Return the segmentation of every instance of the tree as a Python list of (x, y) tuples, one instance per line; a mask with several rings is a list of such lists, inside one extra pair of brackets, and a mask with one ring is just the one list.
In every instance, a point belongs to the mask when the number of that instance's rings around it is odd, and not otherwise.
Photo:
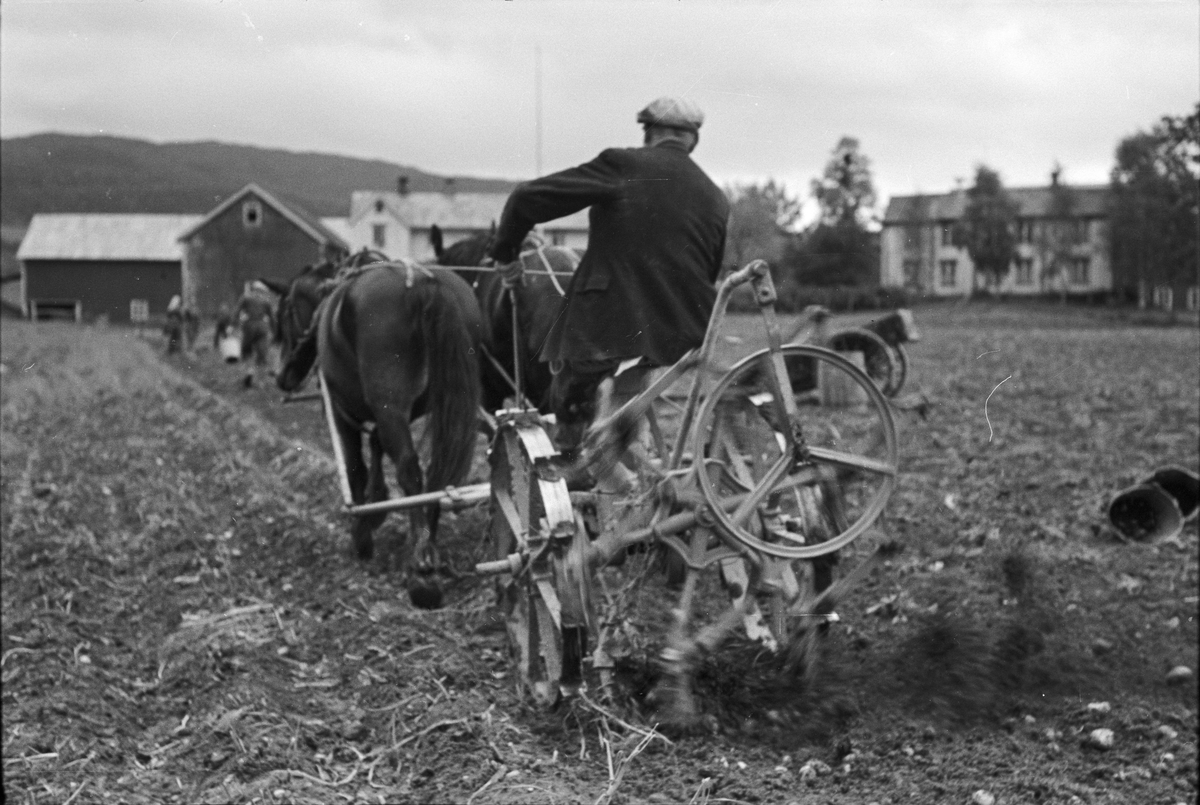
[(788, 275), (796, 284), (825, 286), (838, 285), (864, 285), (877, 283), (879, 271), (878, 239), (871, 230), (875, 222), (875, 192), (870, 170), (870, 161), (859, 149), (859, 141), (853, 137), (843, 136), (834, 147), (821, 178), (812, 180), (812, 195), (821, 208), (820, 219), (790, 244), (782, 260), (792, 269)]
[(837, 225), (829, 225), (819, 222), (790, 243), (782, 259), (783, 264), (791, 269), (789, 275), (792, 282), (799, 285), (826, 286), (860, 286), (877, 284), (880, 269), (878, 236), (848, 219)]
[(764, 259), (774, 264), (782, 256), (787, 241), (801, 213), (801, 202), (789, 195), (784, 185), (771, 180), (765, 184), (733, 185), (725, 189), (731, 205), (729, 226), (727, 230), (725, 263), (741, 267), (753, 259)]
[(1165, 116), (1148, 132), (1138, 132), (1122, 140), (1116, 150), (1116, 163), (1111, 173), (1110, 231), (1114, 284), (1125, 292), (1136, 288), (1140, 299), (1144, 301), (1148, 288), (1163, 285), (1184, 287), (1197, 284), (1200, 232), (1200, 103), (1190, 115), (1177, 117)]
[(977, 274), (982, 275), (986, 288), (996, 288), (1010, 270), (1015, 256), (1016, 238), (1014, 230), (1018, 207), (1005, 191), (998, 173), (981, 163), (977, 167), (974, 185), (967, 191), (968, 198), (963, 217), (955, 224), (954, 237), (967, 251), (974, 264)]
[(1032, 244), (1041, 266), (1040, 280), (1043, 291), (1057, 287), (1064, 302), (1068, 288), (1067, 268), (1077, 246), (1086, 239), (1074, 216), (1078, 203), (1077, 193), (1061, 178), (1062, 168), (1057, 163), (1051, 173), (1050, 200), (1046, 218), (1035, 231)]
[(835, 226), (847, 222), (854, 221), (865, 227), (874, 222), (874, 206), (876, 197), (870, 170), (870, 160), (859, 151), (859, 142), (855, 137), (843, 136), (837, 143), (825, 168), (821, 179), (814, 179), (812, 183), (812, 194), (821, 206), (821, 223), (827, 226)]

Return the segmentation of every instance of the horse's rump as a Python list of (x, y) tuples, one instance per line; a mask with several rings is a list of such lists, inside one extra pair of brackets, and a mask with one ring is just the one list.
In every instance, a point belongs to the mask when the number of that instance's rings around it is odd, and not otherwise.
[(425, 486), (431, 490), (460, 482), (470, 468), (475, 438), (474, 424), (480, 396), (479, 346), (483, 331), (478, 305), (467, 284), (455, 275), (389, 263), (372, 267), (337, 287), (319, 309), (318, 345), (319, 365), (334, 400), (343, 415), (358, 424), (393, 417), (409, 419), (426, 412), (434, 448)]

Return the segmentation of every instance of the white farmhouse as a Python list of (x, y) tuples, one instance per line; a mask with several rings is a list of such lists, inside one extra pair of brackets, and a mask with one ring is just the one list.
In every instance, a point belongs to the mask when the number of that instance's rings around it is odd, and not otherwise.
[[(441, 229), (445, 247), (476, 234), (489, 232), (498, 222), (508, 197), (507, 193), (472, 193), (456, 192), (451, 179), (443, 192), (409, 192), (402, 176), (397, 191), (357, 191), (352, 194), (349, 217), (345, 218), (322, 218), (321, 223), (348, 242), (353, 252), (366, 248), (381, 252), (394, 259), (402, 258), (420, 261), (432, 261), (434, 257), (430, 236), (431, 228), (436, 225)], [(538, 231), (550, 244), (586, 249), (588, 233), (587, 209), (539, 226)]]

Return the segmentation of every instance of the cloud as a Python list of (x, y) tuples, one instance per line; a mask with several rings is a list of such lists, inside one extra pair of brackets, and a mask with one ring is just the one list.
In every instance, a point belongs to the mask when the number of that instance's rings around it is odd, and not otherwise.
[(159, 141), (208, 139), (393, 160), (437, 172), (522, 178), (536, 171), (535, 50), (541, 53), (543, 171), (578, 164), (609, 145), (637, 145), (636, 110), (659, 94), (688, 94), (709, 113), (696, 159), (720, 181), (774, 177), (805, 191), (841, 135), (856, 136), (873, 162), (881, 195), (945, 189), (983, 160), (1012, 184), (1041, 182), (1055, 158), (1079, 181), (1104, 181), (1117, 140), (1169, 113), (1186, 113), (1200, 95), (1200, 23), (1192, 0), (1075, 3), (1034, 0), (995, 2), (677, 2), (673, 0), (562, 2), (160, 2), (5, 4), (0, 24), (0, 129), (5, 137), (49, 130), (116, 133)]

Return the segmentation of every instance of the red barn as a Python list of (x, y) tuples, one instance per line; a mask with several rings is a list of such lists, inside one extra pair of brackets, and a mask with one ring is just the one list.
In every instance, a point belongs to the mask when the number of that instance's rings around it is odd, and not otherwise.
[(183, 251), (178, 241), (179, 234), (201, 219), (196, 215), (135, 214), (35, 214), (17, 252), (21, 273), (21, 303), (24, 313), (31, 318), (63, 317), (81, 321), (104, 317), (113, 322), (143, 321), (164, 315), (171, 297), (181, 292), (181, 260)]
[(309, 214), (293, 204), (288, 204), (252, 183), (225, 201), (203, 218), (179, 234), (179, 241), (183, 244), (182, 283), (184, 303), (203, 316), (214, 316), (222, 303), (230, 304), (238, 298), (246, 283), (262, 277), (284, 281), (291, 280), (304, 266), (329, 258), (336, 259), (350, 251), (345, 241)]

